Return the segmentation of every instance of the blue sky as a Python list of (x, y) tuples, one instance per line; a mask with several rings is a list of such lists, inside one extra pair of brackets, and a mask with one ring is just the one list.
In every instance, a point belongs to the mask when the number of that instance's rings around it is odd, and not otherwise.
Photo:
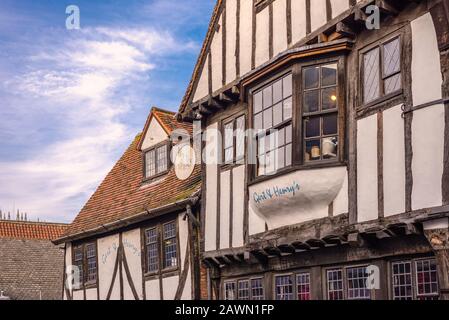
[[(85, 0), (81, 1), (47, 0), (0, 0), (0, 209), (4, 212), (20, 209), (35, 220), (71, 222), (136, 134), (142, 129), (150, 108), (155, 105), (176, 111), (190, 78), (215, 2), (214, 0)], [(67, 5), (76, 5), (80, 8), (81, 30), (67, 30), (65, 26)]]

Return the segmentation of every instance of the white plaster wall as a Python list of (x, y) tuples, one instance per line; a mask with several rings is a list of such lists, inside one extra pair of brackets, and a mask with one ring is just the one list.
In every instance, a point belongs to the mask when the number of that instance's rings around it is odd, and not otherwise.
[[(185, 214), (183, 213), (178, 216), (179, 230), (180, 248), (181, 250), (180, 255), (181, 259), (180, 264), (181, 272), (183, 272), (185, 258), (186, 258), (187, 245), (189, 240), (188, 230), (188, 226), (189, 220), (183, 220)], [(185, 285), (184, 290), (181, 296), (181, 300), (192, 300), (191, 291), (192, 286), (191, 275), (191, 267), (192, 261), (190, 261), (189, 268), (188, 276)]]
[[(66, 268), (71, 265), (72, 265), (72, 245), (71, 243), (67, 243), (66, 245), (65, 258), (65, 264)], [(67, 300), (66, 290), (64, 288), (63, 293), (63, 299), (66, 300)], [(64, 274), (66, 273), (66, 270), (63, 270)], [(72, 294), (72, 292), (69, 293)], [(64, 278), (65, 280), (65, 277)]]
[(235, 56), (236, 48), (236, 29), (237, 25), (236, 22), (237, 0), (227, 0), (226, 3), (226, 65), (226, 83), (228, 84), (236, 79), (236, 54)]
[(326, 0), (315, 0), (311, 1), (311, 26), (312, 32), (316, 30), (325, 24), (326, 24), (327, 20), (326, 13)]
[(348, 194), (349, 190), (348, 179), (348, 174), (346, 173), (342, 187), (339, 193), (333, 202), (333, 215), (336, 216), (347, 213), (349, 212), (348, 205)]
[(151, 121), (145, 137), (142, 144), (142, 150), (144, 150), (150, 148), (155, 145), (167, 139), (168, 138), (168, 134), (167, 133), (162, 127), (158, 121), (153, 117)]
[(412, 203), (412, 209), (415, 210), (423, 208), (428, 208), (442, 205), (442, 183), (444, 152), (444, 104), (431, 107), (415, 111), (412, 124), (412, 138), (413, 158), (412, 162), (413, 180)]
[(249, 222), (248, 231), (250, 235), (258, 234), (261, 233), (265, 232), (265, 220), (255, 213), (254, 209), (250, 206), (249, 207), (249, 219), (248, 217)]
[(84, 300), (84, 291), (82, 290), (75, 290), (74, 292), (73, 290), (72, 297), (73, 295), (73, 300), (77, 301), (78, 300)]
[(306, 36), (306, 0), (293, 0), (292, 3), (292, 43), (296, 43)]
[(233, 247), (240, 247), (244, 245), (243, 225), (244, 219), (245, 197), (245, 166), (243, 165), (238, 167), (233, 170), (233, 209), (233, 236), (232, 243)]
[(221, 183), (220, 192), (220, 249), (229, 248), (229, 243), (230, 221), (230, 200), (231, 196), (230, 183), (230, 178), (231, 172), (228, 170), (221, 173), (221, 178), (220, 185)]
[(195, 102), (207, 96), (209, 92), (208, 93), (209, 88), (208, 79), (208, 57), (206, 57), (206, 60), (204, 64), (196, 90), (194, 96), (193, 102)]
[(442, 82), (440, 59), (435, 29), (433, 23), (430, 13), (428, 13), (411, 22), (412, 32), (412, 44), (413, 48), (412, 59), (412, 85), (413, 101), (414, 105), (418, 105), (442, 98), (442, 92), (441, 88)]
[[(430, 107), (414, 112), (412, 127), (413, 160), (412, 165), (413, 175), (412, 210), (442, 205), (442, 182), (444, 150), (444, 105)], [(413, 51), (412, 58), (412, 80), (413, 100), (414, 106), (442, 98), (441, 86), (442, 82), (440, 60), (435, 30), (430, 13), (428, 13), (411, 22)]]
[(336, 17), (348, 9), (349, 9), (349, 2), (346, 0), (331, 0), (332, 10), (332, 17), (334, 18)]
[(164, 278), (162, 284), (163, 282), (163, 290), (164, 300), (174, 300), (178, 286), (179, 281), (179, 277), (178, 276), (174, 276), (172, 277)]
[[(205, 251), (212, 251), (217, 249), (216, 244), (217, 226), (217, 192), (218, 188), (217, 186), (218, 168), (217, 164), (218, 156), (216, 153), (218, 149), (218, 124), (214, 123), (207, 128), (205, 142), (206, 144), (204, 152), (207, 161), (206, 168), (206, 185), (207, 183), (205, 206), (206, 206), (205, 229)], [(215, 164), (213, 163), (215, 159)]]
[(377, 148), (377, 115), (373, 115), (358, 121), (357, 126), (357, 204), (358, 202), (357, 211), (358, 221), (361, 222), (378, 219), (378, 195)]
[(146, 300), (151, 300), (156, 301), (161, 300), (160, 298), (160, 294), (159, 279), (155, 279), (157, 280), (150, 280), (145, 282)]
[[(300, 223), (311, 220), (327, 217), (329, 214), (329, 206), (338, 196), (343, 189), (345, 181), (347, 178), (347, 169), (344, 167), (329, 168), (312, 170), (302, 170), (294, 172), (263, 182), (250, 186), (249, 190), (250, 206), (254, 212), (265, 221), (270, 229), (274, 229), (288, 225)], [(281, 193), (274, 190), (287, 190), (291, 187), (290, 191)]]
[(286, 0), (276, 0), (273, 4), (273, 48), (274, 56), (286, 50), (287, 48), (287, 22), (286, 18), (287, 2)]
[[(133, 282), (139, 299), (143, 300), (142, 283), (142, 271), (141, 248), (141, 234), (140, 229), (136, 229), (123, 233), (123, 238), (122, 238), (124, 250)], [(123, 280), (126, 284), (124, 292), (124, 298), (130, 300), (134, 300), (134, 296), (130, 287), (127, 279), (125, 271), (123, 274)]]
[(400, 104), (383, 112), (383, 174), (384, 196), (384, 214), (386, 217), (406, 212), (405, 211), (405, 150), (404, 121), (402, 118), (402, 112)]
[(93, 289), (87, 289), (86, 292), (86, 300), (98, 300), (97, 289), (95, 288), (91, 288)]
[[(115, 263), (117, 256), (118, 247), (119, 243), (119, 235), (115, 234), (110, 236), (98, 239), (97, 243), (98, 247), (98, 271), (100, 295), (100, 300), (106, 300), (109, 289), (111, 284)], [(119, 283), (118, 278), (118, 273), (115, 281), (113, 294), (111, 296), (112, 299), (120, 299), (118, 287)]]
[(212, 90), (214, 91), (219, 90), (222, 86), (222, 55), (223, 57), (222, 48), (222, 42), (223, 44), (222, 37), (223, 32), (222, 23), (222, 16), (220, 16), (219, 21), (220, 28), (218, 32), (215, 32), (211, 45), (212, 67)]
[(251, 70), (252, 41), (252, 25), (253, 5), (252, 1), (241, 1), (240, 16), (240, 74), (243, 75)]
[(268, 7), (256, 14), (256, 56), (255, 54), (256, 68), (269, 60), (269, 11)]

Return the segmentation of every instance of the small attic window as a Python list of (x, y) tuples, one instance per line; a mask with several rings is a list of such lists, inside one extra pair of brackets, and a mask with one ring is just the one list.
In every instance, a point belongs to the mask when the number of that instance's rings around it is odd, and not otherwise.
[(169, 149), (169, 145), (168, 141), (158, 145), (154, 147), (148, 149), (144, 151), (144, 180), (147, 180), (155, 178), (167, 173), (169, 166), (169, 154), (168, 156)]

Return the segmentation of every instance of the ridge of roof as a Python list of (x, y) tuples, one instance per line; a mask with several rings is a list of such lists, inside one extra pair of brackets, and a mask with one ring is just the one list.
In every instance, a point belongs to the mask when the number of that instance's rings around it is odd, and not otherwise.
[(24, 221), (4, 220), (0, 220), (0, 238), (9, 239), (32, 240), (52, 240), (57, 238), (65, 232), (69, 226), (68, 224), (57, 223), (39, 222)]

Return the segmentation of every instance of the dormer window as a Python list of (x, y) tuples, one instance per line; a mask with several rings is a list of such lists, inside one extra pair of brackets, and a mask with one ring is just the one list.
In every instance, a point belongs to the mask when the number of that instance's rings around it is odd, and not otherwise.
[(167, 141), (163, 143), (151, 148), (144, 151), (144, 166), (145, 180), (152, 179), (160, 176), (164, 174), (168, 171), (169, 165), (169, 155), (168, 157), (169, 145)]

